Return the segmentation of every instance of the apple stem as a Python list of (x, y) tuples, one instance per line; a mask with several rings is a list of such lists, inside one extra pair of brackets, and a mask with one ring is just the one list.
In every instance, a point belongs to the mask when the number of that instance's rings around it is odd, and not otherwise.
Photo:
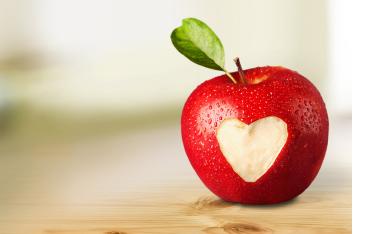
[(241, 65), (240, 60), (237, 56), (234, 60), (235, 63), (238, 69), (239, 76), (240, 78), (240, 82), (243, 84), (247, 83), (246, 82), (244, 72)]
[(229, 78), (231, 79), (234, 84), (237, 84), (237, 82), (234, 78), (228, 71), (224, 69), (224, 71)]

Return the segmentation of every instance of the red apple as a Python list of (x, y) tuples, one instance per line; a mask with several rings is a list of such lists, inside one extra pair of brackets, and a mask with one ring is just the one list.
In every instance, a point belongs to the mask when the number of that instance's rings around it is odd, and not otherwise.
[[(289, 200), (299, 195), (309, 186), (316, 176), (322, 164), (327, 147), (329, 123), (326, 108), (320, 94), (313, 84), (304, 77), (296, 72), (282, 67), (258, 67), (244, 71), (244, 82), (233, 83), (226, 75), (220, 76), (204, 82), (195, 89), (187, 100), (183, 109), (181, 121), (182, 138), (185, 150), (192, 165), (199, 177), (208, 188), (219, 197), (227, 201), (249, 204), (268, 204), (281, 202)], [(232, 74), (235, 80), (240, 80), (238, 72)]]

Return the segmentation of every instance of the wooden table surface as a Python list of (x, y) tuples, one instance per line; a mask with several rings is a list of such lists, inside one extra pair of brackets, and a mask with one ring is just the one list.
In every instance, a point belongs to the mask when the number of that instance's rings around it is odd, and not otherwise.
[(351, 233), (351, 121), (336, 121), (332, 124), (329, 148), (324, 164), (318, 176), (310, 188), (297, 198), (286, 203), (266, 206), (247, 206), (224, 202), (213, 195), (200, 181), (190, 166), (182, 147), (178, 125), (172, 125), (99, 138), (95, 138), (73, 143), (50, 143), (2, 150), (0, 160), (0, 234), (63, 234), (96, 233), (100, 234), (143, 233), (204, 233), (213, 234), (224, 233), (228, 234), (247, 233)]

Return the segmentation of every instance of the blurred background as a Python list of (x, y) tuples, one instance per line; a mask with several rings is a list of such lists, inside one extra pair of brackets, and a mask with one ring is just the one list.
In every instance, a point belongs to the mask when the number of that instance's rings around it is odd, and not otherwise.
[(234, 63), (229, 59), (240, 55), (245, 68), (268, 65), (281, 65), (297, 71), (310, 79), (321, 91), (332, 114), (344, 116), (351, 116), (351, 81), (341, 69), (346, 63), (343, 37), (346, 20), (341, 13), (341, 1), (232, 1), (224, 4), (220, 1), (80, 1), (35, 0), (27, 1), (0, 1), (0, 94), (1, 134), (3, 138), (16, 137), (16, 142), (25, 136), (36, 142), (41, 137), (53, 137), (96, 134), (100, 136), (98, 131), (122, 131), (126, 128), (134, 128), (142, 124), (152, 124), (168, 120), (178, 123), (180, 109), (189, 94), (200, 82), (221, 73), (196, 66), (178, 54), (171, 44), (169, 36), (172, 29), (180, 25), (182, 18), (190, 16), (201, 18), (215, 30), (225, 45), (228, 69), (235, 70)]
[[(172, 165), (172, 169), (166, 169), (150, 174), (163, 173), (168, 174), (180, 172), (184, 176), (192, 173), (184, 154), (180, 138), (179, 125), (181, 109), (187, 97), (198, 84), (221, 73), (195, 65), (179, 54), (170, 41), (170, 33), (186, 17), (198, 17), (213, 28), (225, 45), (227, 70), (236, 70), (231, 59), (239, 55), (245, 68), (268, 65), (281, 65), (297, 71), (312, 81), (321, 92), (329, 110), (331, 127), (329, 151), (326, 163), (351, 166), (351, 80), (346, 71), (350, 62), (346, 53), (350, 43), (347, 37), (348, 21), (345, 1), (304, 0), (300, 1), (282, 0), (257, 1), (179, 0), (130, 1), (34, 0), (0, 0), (0, 183), (0, 207), (10, 218), (11, 204), (25, 194), (39, 202), (46, 202), (37, 194), (48, 194), (51, 200), (58, 199), (85, 200), (86, 191), (105, 191), (119, 183), (119, 192), (124, 189), (130, 178), (125, 172), (150, 171), (139, 164), (133, 164), (132, 159), (138, 159), (151, 166)], [(173, 169), (177, 161), (183, 169)]]

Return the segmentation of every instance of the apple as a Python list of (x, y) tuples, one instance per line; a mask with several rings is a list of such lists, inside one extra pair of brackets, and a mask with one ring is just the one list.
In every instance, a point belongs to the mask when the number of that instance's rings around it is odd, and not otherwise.
[[(327, 146), (329, 125), (326, 108), (320, 94), (313, 84), (304, 77), (296, 72), (282, 67), (272, 67), (266, 66), (249, 69), (244, 71), (245, 83), (232, 83), (226, 75), (220, 76), (204, 82), (195, 89), (187, 100), (182, 111), (181, 128), (183, 144), (191, 164), (202, 181), (211, 191), (221, 198), (227, 201), (249, 204), (268, 204), (281, 202), (289, 200), (299, 195), (309, 186), (316, 176), (320, 168), (324, 158)], [(239, 81), (239, 72), (231, 73), (235, 79)]]
[(195, 63), (211, 69), (222, 71), (226, 74), (206, 81), (200, 85), (191, 93), (184, 106), (181, 119), (181, 129), (184, 148), (191, 164), (202, 181), (214, 194), (227, 201), (248, 204), (269, 204), (287, 201), (301, 194), (312, 182), (318, 173), (324, 159), (328, 140), (329, 123), (326, 108), (320, 93), (310, 81), (295, 71), (279, 66), (256, 67), (251, 69), (243, 70), (238, 58), (234, 59), (238, 72), (230, 73), (225, 68), (225, 57), (223, 45), (211, 28), (203, 22), (195, 18), (187, 18), (182, 21), (182, 25), (174, 30), (171, 35), (172, 43), (179, 52)]

